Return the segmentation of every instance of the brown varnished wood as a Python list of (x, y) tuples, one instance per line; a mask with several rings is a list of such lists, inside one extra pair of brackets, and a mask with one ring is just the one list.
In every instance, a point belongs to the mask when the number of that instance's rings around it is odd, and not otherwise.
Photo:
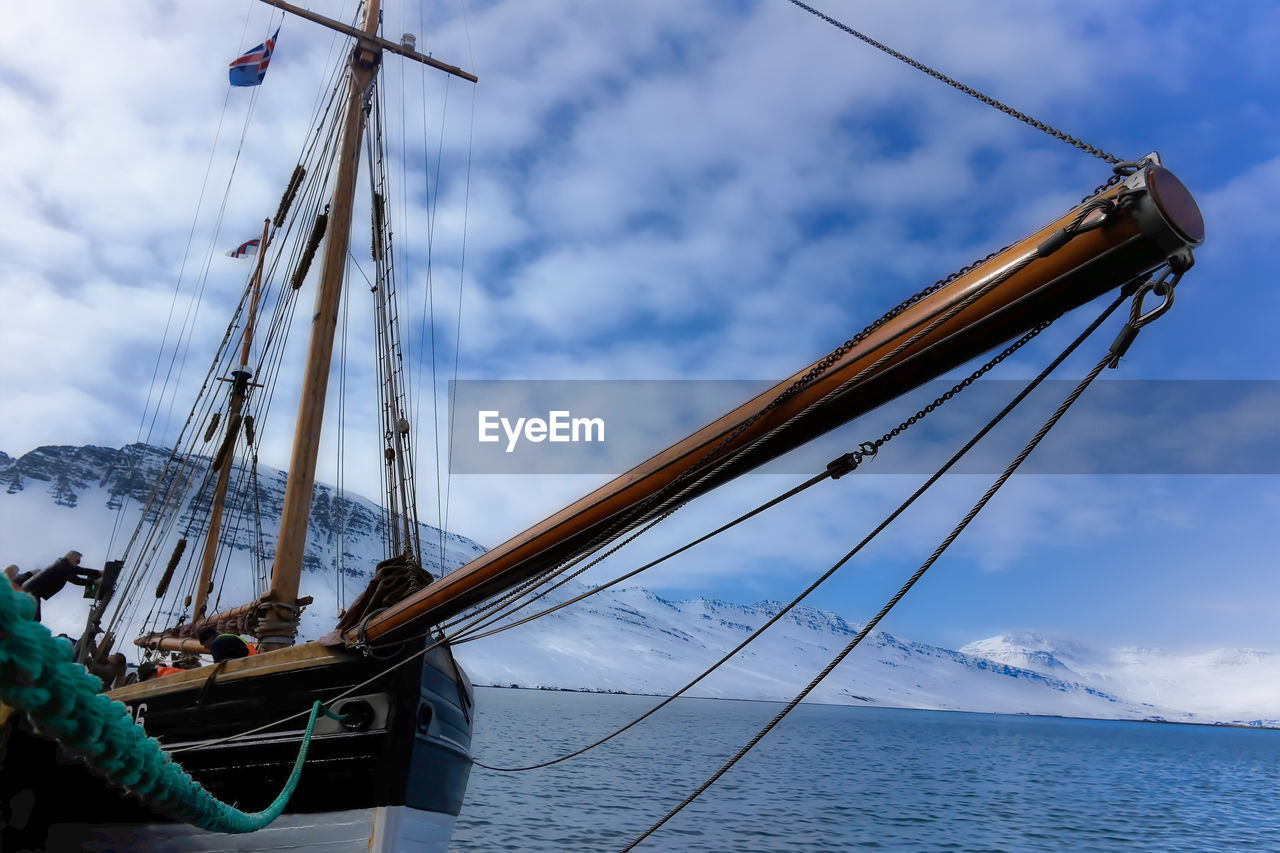
[[(701, 493), (766, 462), (1070, 308), (1080, 305), (1165, 263), (1172, 236), (1179, 245), (1189, 245), (1161, 210), (1144, 230), (1128, 209), (1115, 212), (1102, 227), (1080, 234), (1047, 257), (1038, 258), (881, 365), (880, 359), (1036, 249), (1044, 240), (1070, 223), (1080, 210), (1078, 206), (1005, 251), (905, 310), (852, 348), (808, 386), (772, 409), (768, 405), (813, 366), (807, 367), (685, 439), (369, 621), (364, 633), (366, 642), (400, 636), (446, 618), (507, 589), (562, 560), (602, 533), (625, 511), (661, 491), (687, 471), (709, 468), (705, 455), (755, 415), (765, 412), (714, 454), (718, 460), (772, 432), (770, 447), (749, 449), (732, 466), (701, 483), (690, 494)], [(851, 393), (831, 394), (876, 364)], [(1140, 204), (1155, 205), (1149, 194), (1140, 193)], [(1121, 189), (1115, 185), (1099, 197), (1114, 197)]]
[[(296, 603), (306, 539), (343, 280), (345, 275), (355, 187), (366, 117), (362, 102), (376, 72), (377, 55), (358, 45), (353, 53), (348, 82), (347, 100), (330, 209), (329, 227), (318, 290), (289, 471), (282, 511), (277, 550), (267, 599), (276, 605), (265, 610), (269, 621), (260, 627), (258, 637), (266, 649), (293, 644), (293, 630), (274, 627), (271, 622), (297, 625)], [(366, 5), (362, 31), (371, 34), (377, 32), (380, 0), (371, 0)]]

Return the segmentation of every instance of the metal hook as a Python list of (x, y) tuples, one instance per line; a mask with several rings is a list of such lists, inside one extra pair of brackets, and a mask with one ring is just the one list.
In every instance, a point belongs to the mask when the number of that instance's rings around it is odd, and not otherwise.
[(1124, 161), (1115, 165), (1113, 169), (1114, 174), (1123, 177), (1127, 177), (1136, 173), (1146, 162), (1142, 160), (1136, 161)]
[[(1166, 313), (1173, 305), (1175, 287), (1182, 277), (1182, 273), (1167, 269), (1159, 279), (1147, 281), (1140, 286), (1134, 295), (1130, 317), (1130, 325), (1136, 328), (1141, 328)], [(1162, 297), (1161, 303), (1153, 308), (1144, 312), (1143, 307), (1145, 298), (1149, 293)]]

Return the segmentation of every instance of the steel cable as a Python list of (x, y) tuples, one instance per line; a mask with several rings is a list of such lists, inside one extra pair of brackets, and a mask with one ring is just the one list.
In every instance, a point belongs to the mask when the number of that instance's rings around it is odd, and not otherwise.
[[(825, 679), (865, 638), (934, 564), (1020, 466), (1067, 411), (1112, 360), (1113, 354), (1109, 351), (1073, 390), (1012, 461), (934, 551), (881, 609), (804, 689), (799, 693), (736, 754), (691, 794), (622, 850), (626, 853), (634, 848), (708, 789), (754, 747)], [(1123, 292), (1078, 341), (1089, 335), (1129, 295)], [(1060, 362), (1064, 354), (1051, 367)]]
[(828, 15), (798, 0), (789, 0), (789, 2), (873, 47), (942, 82), (1032, 127), (1112, 165), (1120, 163), (1120, 158), (1070, 135), (996, 100), (857, 31)]
[[(614, 738), (653, 714), (686, 692), (726, 663), (803, 601), (894, 521), (944, 475), (1048, 377), (1115, 309), (1124, 300), (1122, 295), (1070, 345), (964, 445), (958, 450), (910, 496), (905, 500), (847, 554), (739, 644), (694, 679), (647, 712), (621, 728), (579, 750), (546, 762), (518, 768), (498, 768), (475, 762), (479, 767), (500, 772), (517, 772), (549, 766), (579, 755)], [(1000, 361), (1023, 346), (1055, 321), (1048, 321), (1029, 332), (999, 355)], [(961, 386), (969, 385), (976, 375), (962, 381)], [(978, 375), (986, 372), (993, 363), (989, 362)]]

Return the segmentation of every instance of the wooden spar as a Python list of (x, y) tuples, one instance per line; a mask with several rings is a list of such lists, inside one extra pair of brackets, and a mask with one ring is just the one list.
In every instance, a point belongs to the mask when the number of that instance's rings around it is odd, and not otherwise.
[(250, 308), (246, 322), (241, 351), (240, 365), (243, 369), (248, 367), (251, 351), (252, 342), (256, 323), (257, 309), (261, 294), (261, 283), (267, 249), (270, 224), (270, 219), (265, 219), (263, 231), (259, 246), (258, 261), (254, 277)]
[(370, 48), (381, 49), (411, 59), (473, 83), (478, 81), (477, 77), (455, 66), (449, 65), (426, 55), (419, 53), (405, 45), (393, 42), (376, 35), (376, 23), (372, 31), (367, 28), (367, 20), (365, 29), (358, 29), (281, 0), (260, 0), (264, 3), (350, 36), (368, 44)]
[[(134, 640), (134, 644), (140, 647), (172, 651), (207, 653), (207, 651), (194, 637), (201, 626), (201, 620), (197, 619), (183, 626), (141, 636)], [(217, 626), (218, 622), (231, 622), (256, 613), (258, 606), (257, 601), (207, 617), (205, 623)]]
[[(364, 102), (381, 57), (377, 50), (361, 40), (353, 50), (348, 79), (348, 87), (322, 271), (312, 323), (312, 329), (276, 553), (269, 592), (257, 634), (264, 651), (293, 644), (298, 619), (297, 600), (338, 313), (346, 264), (355, 186), (366, 116)], [(380, 0), (368, 0), (362, 30), (366, 36), (377, 32)]]
[[(215, 500), (196, 598), (194, 617), (187, 629), (203, 621), (239, 620), (251, 615), (258, 620), (257, 634), (264, 651), (293, 644), (299, 608), (311, 600), (297, 598), (338, 310), (341, 297), (359, 157), (366, 118), (364, 102), (384, 50), (418, 61), (475, 83), (477, 77), (377, 35), (380, 0), (369, 0), (359, 30), (280, 0), (263, 2), (358, 39), (352, 54), (334, 190), (331, 197), (329, 226), (295, 437), (270, 588), (263, 600), (208, 617), (204, 616), (222, 510), (222, 498)], [(247, 367), (256, 314), (269, 221), (264, 226), (250, 312), (246, 329), (236, 387), (247, 384)], [(200, 644), (162, 632), (135, 639), (136, 645), (180, 651), (201, 651)], [(229, 460), (220, 470), (216, 494), (225, 496), (230, 467)], [(233, 387), (232, 415), (239, 414), (244, 398)], [(228, 418), (228, 431), (239, 425), (239, 418)]]
[(196, 639), (173, 637), (161, 637), (157, 635), (136, 639), (134, 644), (164, 651), (179, 652), (194, 654), (208, 654), (209, 650)]
[[(267, 248), (270, 220), (265, 220), (257, 255), (257, 262), (252, 280), (250, 304), (245, 326), (238, 369), (232, 373), (232, 386), (227, 423), (226, 443), (233, 443), (240, 428), (242, 409), (247, 396), (248, 384), (252, 374), (248, 367)], [(194, 597), (193, 621), (200, 621), (204, 616), (216, 558), (221, 523), (232, 465), (232, 454), (229, 449), (221, 463), (212, 504), (202, 559), (202, 565)]]
[[(782, 392), (811, 370), (805, 369), (566, 508), (376, 616), (344, 638), (349, 642), (388, 642), (417, 633), (498, 594), (576, 554), (602, 538), (616, 536), (625, 525), (624, 514), (683, 476), (682, 501), (710, 490), (890, 400), (1061, 313), (1146, 274), (1203, 240), (1203, 221), (1192, 197), (1172, 173), (1153, 163), (1095, 198), (1114, 198), (1123, 190), (1127, 201), (1100, 226), (1080, 234), (1017, 271), (897, 355), (874, 367), (882, 358), (1021, 261), (1074, 219), (1080, 206), (900, 313), (819, 373), (816, 379), (776, 406), (769, 408)], [(711, 468), (737, 451), (743, 453), (714, 474)], [(851, 390), (841, 387), (864, 371), (869, 371)], [(653, 507), (639, 517), (639, 523), (658, 515)], [(752, 445), (767, 434), (771, 440)]]
[[(191, 645), (192, 639), (204, 625), (211, 625), (220, 630), (235, 633), (248, 633), (252, 632), (244, 626), (252, 625), (261, 602), (256, 601), (205, 617), (203, 621), (197, 620), (178, 626), (138, 637), (133, 642), (140, 647), (176, 651), (194, 651), (199, 652), (203, 649)], [(312, 598), (306, 597), (298, 602), (303, 605), (311, 603)]]

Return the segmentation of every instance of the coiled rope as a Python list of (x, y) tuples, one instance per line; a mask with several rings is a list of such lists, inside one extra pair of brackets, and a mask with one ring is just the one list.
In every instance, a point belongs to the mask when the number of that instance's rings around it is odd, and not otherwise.
[(73, 661), (70, 641), (54, 638), (48, 629), (34, 621), (35, 599), (0, 582), (0, 700), (25, 714), (36, 734), (56, 741), (67, 754), (85, 763), (92, 770), (141, 799), (148, 807), (163, 815), (216, 832), (245, 833), (264, 828), (284, 811), (299, 781), (318, 713), (341, 720), (344, 715), (335, 715), (317, 701), (313, 704), (295, 765), (279, 796), (264, 810), (249, 814), (220, 801), (188, 774), (132, 718), (127, 706), (100, 693), (100, 681)]

